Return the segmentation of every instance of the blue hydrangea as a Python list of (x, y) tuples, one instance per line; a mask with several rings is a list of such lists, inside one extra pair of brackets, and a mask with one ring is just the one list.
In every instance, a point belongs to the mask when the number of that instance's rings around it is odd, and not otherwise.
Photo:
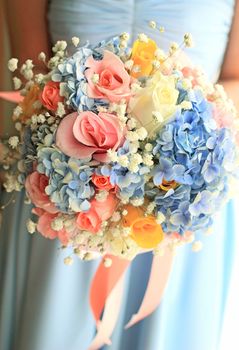
[[(133, 173), (126, 167), (122, 166), (116, 162), (106, 165), (105, 165), (96, 170), (98, 173), (104, 176), (109, 176), (111, 184), (117, 186), (119, 190), (117, 194), (121, 199), (136, 199), (143, 198), (145, 194), (145, 175), (150, 173), (150, 171), (148, 167), (142, 164), (139, 165), (138, 171)], [(117, 154), (120, 155), (130, 155), (129, 143), (126, 141), (123, 146), (118, 149)]]
[(161, 185), (164, 178), (166, 181), (170, 181), (174, 179), (173, 164), (171, 160), (164, 157), (160, 157), (159, 161), (159, 165), (156, 166), (152, 172), (154, 184), (157, 186)]
[(91, 166), (90, 159), (85, 159), (83, 161), (68, 157), (53, 147), (44, 147), (38, 150), (38, 163), (37, 170), (49, 177), (49, 184), (46, 188), (46, 192), (50, 197), (60, 211), (67, 213), (83, 211), (89, 210), (90, 206), (90, 200), (94, 194), (94, 189), (90, 181), (94, 170)]
[(85, 63), (87, 59), (94, 52), (87, 45), (79, 48), (74, 55), (68, 58), (63, 62), (58, 65), (57, 69), (55, 69), (52, 75), (52, 80), (56, 82), (61, 82), (65, 83), (65, 87), (69, 102), (71, 107), (75, 110), (83, 111), (92, 109), (94, 103), (94, 99), (87, 97), (86, 92), (86, 79), (84, 74), (85, 68)]
[(72, 109), (80, 111), (90, 110), (96, 112), (98, 106), (108, 106), (108, 102), (106, 100), (89, 98), (87, 95), (87, 80), (84, 73), (86, 68), (85, 63), (88, 57), (92, 55), (96, 60), (101, 60), (103, 57), (103, 50), (109, 50), (115, 53), (115, 54), (119, 54), (120, 50), (119, 45), (119, 37), (115, 37), (107, 41), (102, 41), (94, 47), (90, 46), (89, 43), (82, 47), (78, 48), (76, 52), (72, 56), (68, 58), (63, 62), (58, 65), (57, 69), (55, 69), (52, 75), (52, 80), (56, 82), (60, 82), (65, 83), (65, 89), (67, 96), (69, 102)]
[(182, 202), (181, 202), (176, 210), (172, 212), (172, 213), (169, 219), (169, 225), (171, 225), (171, 230), (179, 233), (190, 227), (192, 223), (192, 216), (190, 211), (189, 210), (190, 205), (188, 201), (184, 201)]
[(93, 47), (94, 51), (100, 54), (102, 54), (103, 49), (104, 50), (107, 50), (112, 52), (118, 56), (121, 54), (127, 55), (130, 54), (130, 49), (128, 48), (120, 48), (120, 40), (119, 36), (115, 36), (115, 37), (107, 39), (108, 40), (103, 40)]
[(21, 173), (19, 179), (20, 183), (24, 183), (26, 178), (28, 174), (32, 172), (34, 167), (34, 164), (37, 160), (37, 154), (38, 148), (45, 146), (51, 146), (54, 141), (54, 133), (52, 133), (50, 125), (43, 124), (37, 126), (37, 128), (32, 130), (29, 126), (25, 127), (24, 132), (22, 136), (22, 141), (20, 150), (21, 154), (21, 167), (20, 165)]
[(145, 181), (144, 176), (146, 168), (142, 166), (141, 165), (138, 172), (137, 173), (133, 173), (129, 171), (126, 167), (123, 167), (118, 164), (116, 164), (112, 166), (110, 173), (110, 182), (114, 185), (118, 186), (120, 190), (119, 194), (122, 199), (131, 199), (140, 198), (144, 197), (144, 191)]
[(49, 147), (52, 146), (55, 140), (55, 129), (53, 132), (53, 127), (52, 127), (47, 124), (42, 124), (37, 127), (37, 129), (32, 131), (31, 139), (37, 150), (40, 147), (45, 146)]
[(165, 214), (168, 218), (163, 225), (166, 232), (178, 231), (182, 233), (189, 229), (194, 230), (207, 227), (211, 222), (211, 215), (218, 206), (218, 202), (225, 198), (228, 188), (224, 185), (227, 183), (228, 175), (234, 166), (235, 158), (235, 146), (230, 131), (224, 128), (217, 130), (212, 114), (211, 106), (203, 97), (200, 91), (192, 91), (187, 97), (192, 104), (192, 110), (183, 110), (177, 113), (174, 120), (169, 124), (165, 125), (159, 132), (156, 138), (153, 150), (154, 158), (158, 160), (158, 164), (155, 168), (152, 173), (154, 183), (157, 187), (164, 180), (170, 181), (175, 180), (179, 185), (176, 189), (171, 189), (167, 192), (160, 189), (149, 189), (148, 193), (156, 203), (156, 212), (159, 211)]
[(96, 172), (104, 176), (109, 176), (111, 184), (117, 186), (119, 190), (117, 193), (118, 197), (122, 199), (134, 199), (143, 198), (144, 196), (145, 179), (144, 176), (146, 169), (142, 166), (137, 173), (132, 173), (125, 167), (119, 166), (121, 165), (114, 163), (116, 164), (101, 167)]
[(36, 159), (37, 153), (36, 145), (34, 143), (32, 139), (32, 131), (30, 127), (26, 127), (23, 134), (21, 147), (20, 149), (22, 162), (21, 162), (24, 167), (24, 173), (21, 174), (21, 183), (24, 183), (26, 176), (33, 171), (33, 163)]

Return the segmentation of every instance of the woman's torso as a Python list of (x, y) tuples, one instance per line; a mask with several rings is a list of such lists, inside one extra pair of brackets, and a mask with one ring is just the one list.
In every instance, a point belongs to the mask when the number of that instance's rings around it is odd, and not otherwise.
[[(99, 1), (95, 0), (53, 0), (50, 2), (48, 18), (51, 37), (53, 42), (57, 40), (70, 40), (71, 37), (79, 35), (82, 43), (89, 39), (94, 44), (101, 40), (119, 34), (124, 31), (129, 33), (134, 40), (137, 34), (143, 32), (149, 35), (156, 40), (160, 47), (167, 50), (171, 41), (181, 43), (184, 33), (189, 32), (193, 35), (195, 43), (195, 47), (186, 51), (193, 60), (195, 64), (202, 66), (211, 79), (215, 81), (218, 77), (226, 48), (232, 20), (235, 0), (173, 0), (169, 1), (161, 0), (103, 0)], [(151, 20), (156, 21), (159, 26), (163, 26), (165, 30), (164, 34), (149, 28), (148, 23)]]

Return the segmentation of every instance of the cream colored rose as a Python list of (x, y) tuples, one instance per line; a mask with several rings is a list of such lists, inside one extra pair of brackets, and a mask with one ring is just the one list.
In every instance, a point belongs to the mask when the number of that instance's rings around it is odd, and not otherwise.
[(140, 90), (135, 97), (131, 99), (130, 106), (130, 110), (132, 114), (147, 130), (149, 134), (156, 131), (172, 118), (174, 114), (179, 107), (176, 105), (179, 93), (175, 86), (176, 82), (175, 78), (172, 76), (166, 76), (160, 73), (161, 72), (156, 72), (152, 78), (148, 82), (146, 87)]

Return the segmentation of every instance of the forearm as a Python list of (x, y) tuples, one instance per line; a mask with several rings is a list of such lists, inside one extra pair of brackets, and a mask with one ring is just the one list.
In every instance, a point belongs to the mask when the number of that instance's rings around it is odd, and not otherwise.
[(239, 79), (223, 79), (218, 83), (222, 84), (225, 89), (225, 90), (230, 98), (232, 99), (238, 111), (239, 111)]
[(47, 12), (48, 0), (5, 0), (5, 3), (7, 18), (11, 46), (12, 56), (19, 58), (21, 63), (30, 58), (36, 61), (39, 53), (42, 51), (49, 55), (50, 50), (47, 23)]

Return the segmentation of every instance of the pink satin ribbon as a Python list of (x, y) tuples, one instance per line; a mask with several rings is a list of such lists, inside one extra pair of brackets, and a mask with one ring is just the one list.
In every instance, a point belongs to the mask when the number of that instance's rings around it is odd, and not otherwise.
[(8, 91), (10, 92), (0, 92), (0, 98), (1, 98), (7, 101), (17, 103), (21, 102), (23, 100), (23, 96), (18, 92), (12, 91)]
[[(105, 344), (111, 344), (110, 338), (115, 327), (120, 309), (123, 292), (124, 280), (124, 274), (130, 263), (130, 261), (109, 255), (106, 255), (100, 264), (94, 276), (90, 291), (90, 304), (96, 322), (97, 332), (95, 337), (87, 350), (96, 350)], [(111, 259), (113, 264), (109, 267), (105, 267), (104, 263), (104, 259)], [(104, 309), (102, 320), (100, 318)]]
[(152, 313), (159, 305), (163, 296), (164, 291), (170, 274), (173, 259), (173, 255), (172, 251), (165, 247), (165, 252), (163, 256), (154, 256), (152, 264), (151, 271), (146, 291), (141, 305), (137, 313), (133, 315), (131, 319), (125, 327), (126, 330)]
[(116, 324), (121, 307), (122, 300), (124, 289), (124, 280), (126, 276), (122, 275), (116, 285), (113, 289), (106, 301), (103, 315), (102, 320), (97, 322), (97, 333), (95, 337), (89, 346), (88, 350), (96, 350), (100, 348), (105, 345), (111, 345), (111, 341), (110, 338), (112, 334)]
[[(111, 343), (110, 338), (113, 332), (120, 310), (123, 292), (123, 288), (124, 274), (127, 267), (127, 261), (114, 257), (110, 257), (113, 261), (112, 266), (108, 268), (103, 267), (103, 263), (101, 263), (94, 277), (90, 292), (91, 298), (91, 307), (96, 320), (97, 328), (97, 333), (88, 350), (97, 350), (105, 344), (110, 345)], [(138, 311), (131, 319), (125, 328), (129, 328), (152, 313), (157, 308), (161, 301), (168, 279), (171, 270), (173, 258), (173, 252), (165, 247), (165, 254), (162, 256), (155, 256), (153, 259), (149, 280), (143, 301)], [(101, 322), (99, 319), (104, 306), (105, 305), (104, 313)], [(108, 283), (105, 287), (104, 283)]]
[(90, 294), (90, 303), (91, 307), (96, 323), (97, 324), (100, 319), (101, 315), (103, 311), (108, 297), (116, 285), (119, 280), (122, 276), (129, 265), (130, 261), (113, 256), (107, 254), (104, 259), (108, 259), (108, 258), (112, 260), (112, 265), (109, 267), (105, 267), (103, 259), (96, 272), (91, 285)]

